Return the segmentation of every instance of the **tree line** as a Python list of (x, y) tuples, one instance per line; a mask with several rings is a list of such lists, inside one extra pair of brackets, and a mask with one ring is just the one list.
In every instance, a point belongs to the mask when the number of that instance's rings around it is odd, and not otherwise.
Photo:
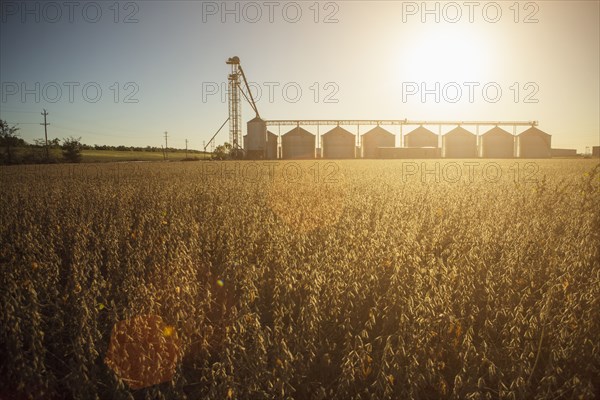
[[(16, 126), (10, 126), (7, 121), (0, 119), (0, 160), (0, 164), (38, 163), (67, 162), (81, 162), (81, 151), (86, 150), (115, 151), (156, 152), (165, 152), (164, 147), (148, 146), (128, 146), (120, 145), (116, 146), (110, 145), (89, 145), (81, 142), (81, 137), (56, 138), (49, 140), (47, 145), (45, 139), (35, 139), (33, 143), (29, 143), (19, 136), (19, 128)], [(186, 150), (171, 148), (165, 149), (169, 152), (182, 152)], [(193, 154), (199, 154), (203, 151), (189, 149), (187, 152)]]

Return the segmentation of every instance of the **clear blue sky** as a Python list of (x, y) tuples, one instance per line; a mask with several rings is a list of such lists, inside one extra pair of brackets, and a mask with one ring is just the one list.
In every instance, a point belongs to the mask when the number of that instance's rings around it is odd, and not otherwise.
[[(600, 2), (548, 1), (526, 2), (480, 2), (471, 9), (462, 2), (429, 2), (425, 11), (421, 1), (253, 2), (148, 1), (120, 2), (117, 12), (113, 2), (80, 2), (70, 10), (64, 3), (2, 1), (0, 35), (0, 117), (21, 128), (21, 136), (28, 141), (43, 137), (41, 109), (49, 110), (49, 138), (79, 136), (87, 144), (162, 145), (164, 131), (169, 131), (169, 146), (184, 147), (186, 137), (192, 148), (201, 148), (227, 117), (227, 105), (222, 91), (228, 74), (227, 57), (238, 55), (250, 81), (256, 83), (263, 93), (257, 105), (264, 119), (364, 119), (539, 120), (539, 128), (553, 135), (553, 147), (575, 148), (582, 152), (586, 146), (600, 145)], [(243, 121), (253, 118), (250, 107), (244, 105)], [(217, 139), (219, 143), (229, 140), (225, 128)], [(421, 88), (434, 90), (421, 99)], [(466, 82), (472, 82), (472, 102)], [(97, 87), (103, 95), (94, 102)], [(436, 82), (440, 98), (435, 101)], [(219, 94), (209, 94), (217, 86)]]

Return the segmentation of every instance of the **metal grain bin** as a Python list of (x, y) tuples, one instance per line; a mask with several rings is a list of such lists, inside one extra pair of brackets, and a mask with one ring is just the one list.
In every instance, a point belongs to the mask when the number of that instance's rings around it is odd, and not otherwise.
[(444, 158), (477, 158), (477, 139), (474, 134), (459, 126), (447, 133), (442, 137), (443, 149)]
[(514, 153), (515, 145), (515, 137), (508, 132), (496, 126), (485, 133), (481, 137), (481, 156), (485, 158), (512, 158), (516, 155)]
[(408, 133), (404, 137), (404, 147), (439, 147), (438, 140), (438, 135), (420, 125), (419, 127)]
[(277, 159), (278, 157), (278, 138), (276, 134), (269, 131), (267, 133), (266, 158), (267, 159)]
[(267, 129), (266, 122), (257, 117), (247, 122), (247, 135), (243, 137), (245, 156), (249, 159), (262, 159), (266, 158), (267, 144)]
[(378, 158), (378, 148), (383, 147), (395, 147), (395, 137), (393, 134), (377, 125), (376, 127), (362, 135), (361, 140), (362, 154), (363, 158)]
[(551, 136), (535, 127), (531, 127), (517, 136), (519, 155), (520, 158), (547, 158), (551, 157)]
[(285, 133), (282, 137), (282, 159), (315, 159), (315, 135), (300, 127), (297, 127)]
[(355, 135), (345, 129), (338, 126), (323, 135), (322, 138), (323, 158), (328, 159), (348, 159), (355, 158), (355, 152), (356, 142)]

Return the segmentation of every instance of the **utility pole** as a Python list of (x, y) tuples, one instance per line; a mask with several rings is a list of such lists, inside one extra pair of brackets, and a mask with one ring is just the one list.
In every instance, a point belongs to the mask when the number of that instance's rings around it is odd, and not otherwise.
[(165, 151), (164, 149), (165, 155), (165, 159), (167, 158), (168, 144), (168, 139), (167, 141), (168, 136), (168, 132), (166, 131), (164, 132), (165, 144)]
[(186, 160), (188, 157), (188, 139), (185, 139), (186, 148), (184, 149), (186, 150), (185, 155)]
[(46, 119), (48, 114), (49, 113), (45, 110), (47, 109), (43, 109), (44, 112), (40, 114), (43, 116), (44, 116), (44, 123), (39, 124), (44, 126), (45, 134), (45, 147), (46, 159), (50, 158), (49, 157), (48, 141), (47, 134), (47, 127), (49, 124)]

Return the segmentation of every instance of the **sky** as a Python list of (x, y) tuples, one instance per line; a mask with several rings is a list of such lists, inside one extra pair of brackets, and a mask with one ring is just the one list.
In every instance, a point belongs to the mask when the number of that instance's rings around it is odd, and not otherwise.
[[(20, 128), (21, 137), (30, 143), (44, 136), (42, 109), (48, 110), (48, 138), (81, 137), (83, 143), (134, 146), (159, 146), (164, 144), (164, 132), (168, 132), (168, 146), (182, 148), (188, 138), (190, 148), (201, 149), (228, 117), (226, 87), (229, 57), (238, 56), (253, 90), (262, 119), (386, 119), (475, 121), (538, 121), (540, 129), (552, 135), (552, 147), (584, 149), (600, 144), (600, 11), (599, 1), (439, 1), (132, 1), (53, 1), (1, 1), (0, 15), (0, 118)], [(255, 117), (251, 107), (244, 103), (243, 122)], [(226, 128), (216, 138), (217, 145), (229, 140)], [(284, 133), (288, 128), (273, 128), (275, 133)], [(389, 127), (392, 132), (399, 133), (399, 127)], [(404, 134), (413, 128), (403, 127)]]

